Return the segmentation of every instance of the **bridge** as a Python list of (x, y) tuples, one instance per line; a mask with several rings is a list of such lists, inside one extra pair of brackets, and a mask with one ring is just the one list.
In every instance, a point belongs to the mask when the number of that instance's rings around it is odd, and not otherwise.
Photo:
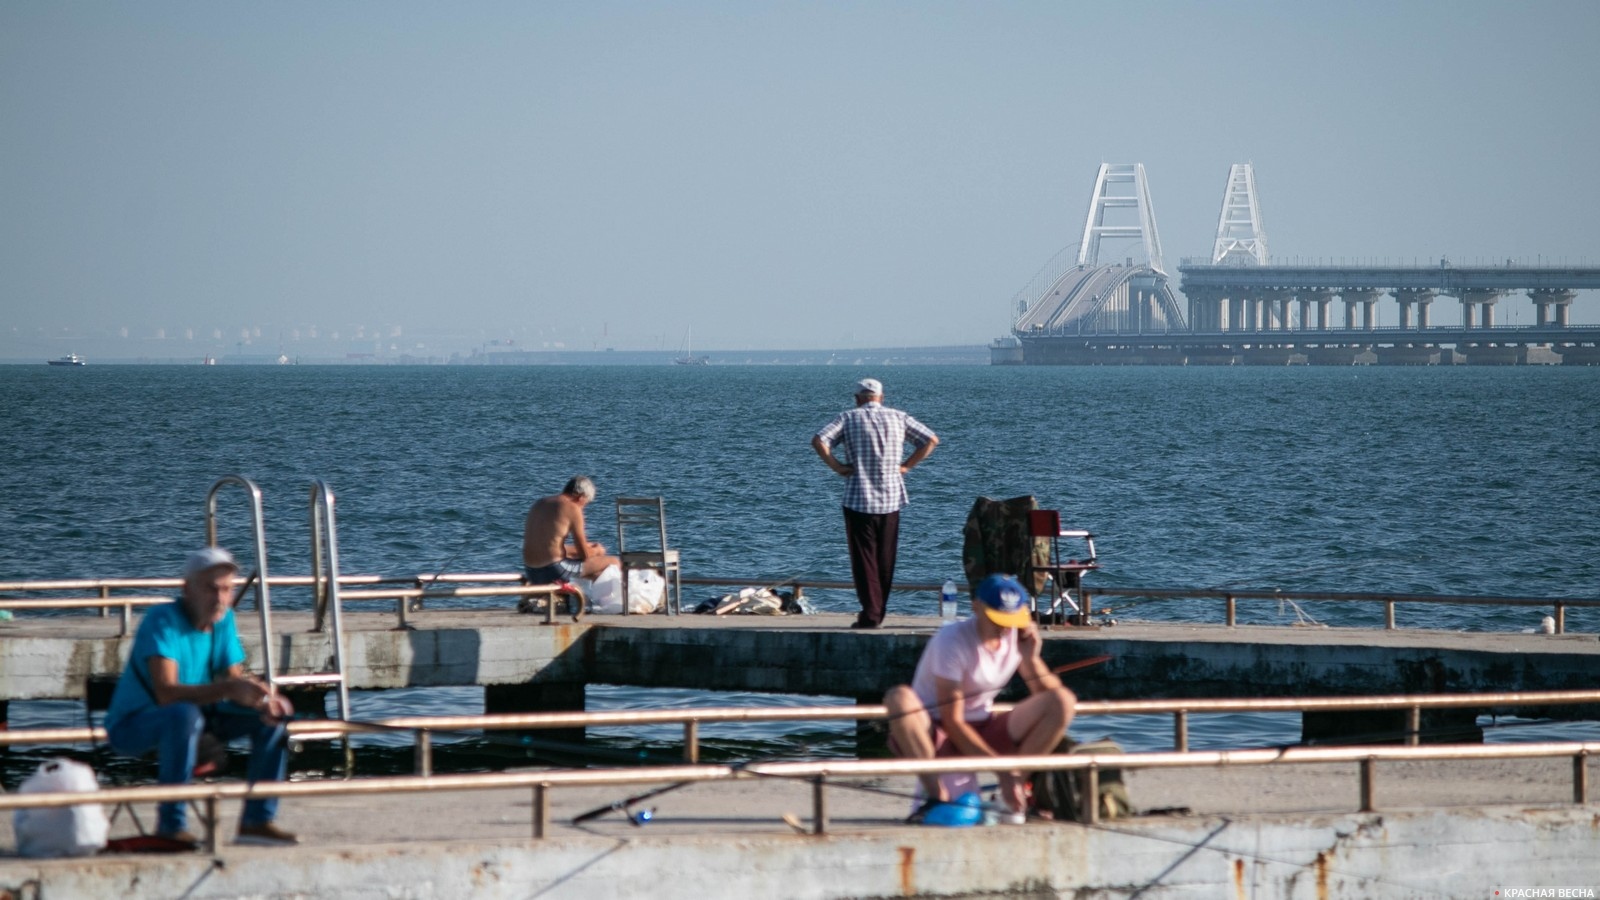
[[(990, 345), (995, 364), (1195, 363), (1426, 364), (1450, 363), (1509, 364), (1536, 362), (1600, 365), (1600, 326), (1573, 326), (1568, 315), (1579, 290), (1600, 289), (1600, 268), (1560, 265), (1452, 266), (1447, 259), (1436, 265), (1271, 265), (1250, 164), (1232, 166), (1211, 259), (1186, 260), (1178, 267), (1188, 315), (1179, 306), (1164, 267), (1143, 166), (1102, 165), (1074, 265), (1050, 265), (1018, 295), (1013, 334)], [(1495, 325), (1498, 301), (1520, 291), (1533, 306), (1533, 325)], [(1142, 257), (1100, 264), (1101, 243), (1109, 238), (1140, 242)], [(1432, 305), (1440, 297), (1452, 297), (1460, 306), (1459, 324), (1433, 324)], [(1378, 327), (1377, 306), (1388, 295), (1398, 306), (1398, 326)], [(1335, 297), (1343, 304), (1342, 322), (1332, 318)]]

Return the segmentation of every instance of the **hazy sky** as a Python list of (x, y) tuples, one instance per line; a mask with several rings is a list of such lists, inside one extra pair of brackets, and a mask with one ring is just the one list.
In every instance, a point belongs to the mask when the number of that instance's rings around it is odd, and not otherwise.
[[(1229, 164), (1252, 161), (1274, 258), (1600, 261), (1600, 2), (1157, 2), (781, 3), (39, 2), (0, 2), (0, 343), (43, 333), (213, 334), (375, 334), (436, 343), (441, 338), (674, 350), (692, 326), (695, 350), (981, 343), (1007, 331), (1010, 299), (1056, 251), (1078, 242), (1099, 163), (1144, 163), (1168, 263), (1210, 253)], [(1531, 324), (1531, 304), (1520, 295), (1501, 300), (1499, 322)], [(1573, 308), (1573, 321), (1600, 321), (1592, 291)], [(1459, 320), (1447, 299), (1434, 323)]]

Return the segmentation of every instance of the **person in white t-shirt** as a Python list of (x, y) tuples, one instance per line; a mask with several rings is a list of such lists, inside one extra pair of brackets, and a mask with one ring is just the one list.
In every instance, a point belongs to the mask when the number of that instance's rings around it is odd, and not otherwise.
[[(914, 760), (956, 756), (984, 757), (1045, 754), (1053, 751), (1074, 715), (1076, 698), (1041, 660), (1039, 631), (1033, 622), (1025, 589), (1013, 576), (996, 574), (985, 577), (974, 590), (971, 617), (944, 625), (929, 641), (919, 661), (911, 684), (891, 688), (884, 700), (889, 716), (891, 752)], [(1001, 796), (1012, 814), (1023, 814), (1025, 772), (1000, 772)], [(1019, 671), (1031, 693), (1008, 712), (993, 713), (994, 698)], [(921, 776), (924, 795), (932, 803), (952, 800), (937, 775)]]

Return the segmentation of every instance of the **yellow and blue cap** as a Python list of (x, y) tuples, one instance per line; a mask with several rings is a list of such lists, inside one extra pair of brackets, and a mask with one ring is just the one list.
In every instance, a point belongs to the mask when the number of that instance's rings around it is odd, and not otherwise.
[(1032, 620), (1027, 591), (1013, 576), (1001, 574), (995, 574), (985, 577), (978, 585), (974, 593), (982, 610), (992, 622), (1003, 627), (1018, 628), (1027, 626)]

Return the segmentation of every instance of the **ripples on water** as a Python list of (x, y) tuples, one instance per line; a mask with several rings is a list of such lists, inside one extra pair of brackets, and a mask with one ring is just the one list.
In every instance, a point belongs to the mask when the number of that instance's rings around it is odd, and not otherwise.
[[(384, 574), (515, 570), (525, 507), (578, 471), (594, 475), (602, 494), (591, 513), (591, 535), (614, 544), (608, 499), (620, 493), (666, 496), (670, 531), (690, 573), (770, 582), (793, 576), (847, 580), (837, 480), (809, 450), (810, 434), (847, 405), (853, 380), (868, 374), (884, 379), (890, 403), (908, 410), (941, 434), (941, 448), (912, 477), (902, 528), (901, 579), (935, 582), (960, 572), (961, 527), (974, 497), (1031, 494), (1095, 533), (1103, 565), (1090, 584), (1593, 597), (1600, 556), (1594, 513), (1600, 500), (1600, 371), (1582, 369), (789, 367), (264, 368), (0, 366), (0, 579), (172, 574), (186, 551), (204, 540), (204, 493), (221, 474), (249, 475), (265, 493), (272, 572), (308, 571), (307, 487), (321, 477), (337, 492), (343, 571)], [(1536, 626), (1542, 610), (1401, 605), (1399, 626), (1509, 632)], [(1219, 622), (1220, 602), (1124, 602), (1119, 619)], [(469, 702), (439, 691), (374, 695), (366, 714), (376, 714)], [(1318, 602), (1303, 611), (1329, 625), (1379, 625), (1380, 606)], [(1225, 716), (1217, 741), (1280, 742), (1286, 730), (1270, 722)], [(243, 550), (250, 542), (241, 491), (223, 493), (221, 542)], [(591, 702), (708, 703), (706, 696), (594, 687)], [(1117, 722), (1116, 735), (1132, 747), (1170, 743), (1170, 723)], [(1271, 602), (1241, 602), (1241, 622), (1292, 623), (1297, 610)], [(781, 726), (743, 726), (725, 740), (782, 743)], [(1594, 610), (1569, 610), (1569, 630), (1600, 631)], [(823, 609), (853, 610), (848, 592), (816, 592)], [(895, 611), (934, 610), (932, 597), (895, 597)], [(275, 590), (275, 606), (305, 606), (306, 596)], [(13, 722), (20, 726), (35, 704), (13, 704)]]

